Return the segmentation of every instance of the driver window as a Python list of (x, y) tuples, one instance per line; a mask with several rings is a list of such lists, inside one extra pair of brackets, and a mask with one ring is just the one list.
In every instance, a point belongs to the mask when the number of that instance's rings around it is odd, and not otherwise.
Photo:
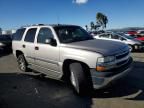
[(111, 38), (114, 39), (119, 39), (121, 38), (117, 35), (111, 35)]
[(127, 40), (125, 38), (121, 37), (120, 40), (125, 41), (123, 40)]
[(50, 39), (54, 37), (53, 36), (52, 31), (48, 28), (41, 28), (38, 35), (37, 41), (38, 43), (42, 43), (45, 44), (46, 39)]

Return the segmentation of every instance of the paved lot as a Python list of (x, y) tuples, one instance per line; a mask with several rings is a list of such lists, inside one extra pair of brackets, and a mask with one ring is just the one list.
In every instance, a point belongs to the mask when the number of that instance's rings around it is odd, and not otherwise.
[(24, 74), (20, 72), (21, 71), (17, 68), (17, 64), (15, 59), (12, 54), (9, 53), (5, 53), (1, 51), (0, 54), (0, 108), (65, 108), (118, 108), (144, 108), (144, 53), (133, 53), (132, 55), (134, 59), (134, 67), (132, 72), (124, 79), (119, 82), (114, 86), (103, 91), (96, 91), (92, 95), (80, 97), (74, 94), (73, 91), (70, 86), (62, 82), (48, 79), (42, 79), (38, 77)]

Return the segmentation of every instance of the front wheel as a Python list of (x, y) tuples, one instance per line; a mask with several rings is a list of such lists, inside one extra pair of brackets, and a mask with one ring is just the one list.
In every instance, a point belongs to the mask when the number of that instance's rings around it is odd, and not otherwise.
[(129, 49), (131, 52), (134, 51), (134, 47), (132, 45), (128, 45), (129, 47)]
[(81, 94), (88, 93), (86, 92), (90, 91), (90, 88), (91, 86), (88, 79), (88, 76), (86, 76), (86, 71), (84, 67), (79, 63), (73, 63), (71, 64), (70, 65), (70, 74), (71, 72), (70, 79), (71, 83), (74, 88), (76, 92), (76, 93)]

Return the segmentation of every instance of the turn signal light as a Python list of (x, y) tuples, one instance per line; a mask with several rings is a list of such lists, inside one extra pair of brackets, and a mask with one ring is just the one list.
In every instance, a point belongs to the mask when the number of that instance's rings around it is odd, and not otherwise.
[(99, 72), (104, 71), (106, 70), (106, 67), (102, 66), (97, 66), (96, 69), (96, 71), (101, 71)]

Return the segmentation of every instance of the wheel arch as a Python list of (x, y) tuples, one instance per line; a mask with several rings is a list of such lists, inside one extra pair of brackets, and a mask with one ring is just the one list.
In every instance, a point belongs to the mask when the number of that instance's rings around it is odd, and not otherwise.
[(89, 68), (88, 64), (85, 63), (77, 60), (69, 59), (65, 59), (67, 60), (64, 60), (62, 67), (63, 74), (62, 79), (67, 80), (69, 80), (70, 74), (69, 65), (72, 63), (76, 63), (74, 62), (79, 63), (88, 71), (86, 71), (89, 75), (90, 73), (90, 66)]
[(16, 57), (18, 58), (19, 55), (24, 54), (22, 51), (18, 50), (16, 50)]

